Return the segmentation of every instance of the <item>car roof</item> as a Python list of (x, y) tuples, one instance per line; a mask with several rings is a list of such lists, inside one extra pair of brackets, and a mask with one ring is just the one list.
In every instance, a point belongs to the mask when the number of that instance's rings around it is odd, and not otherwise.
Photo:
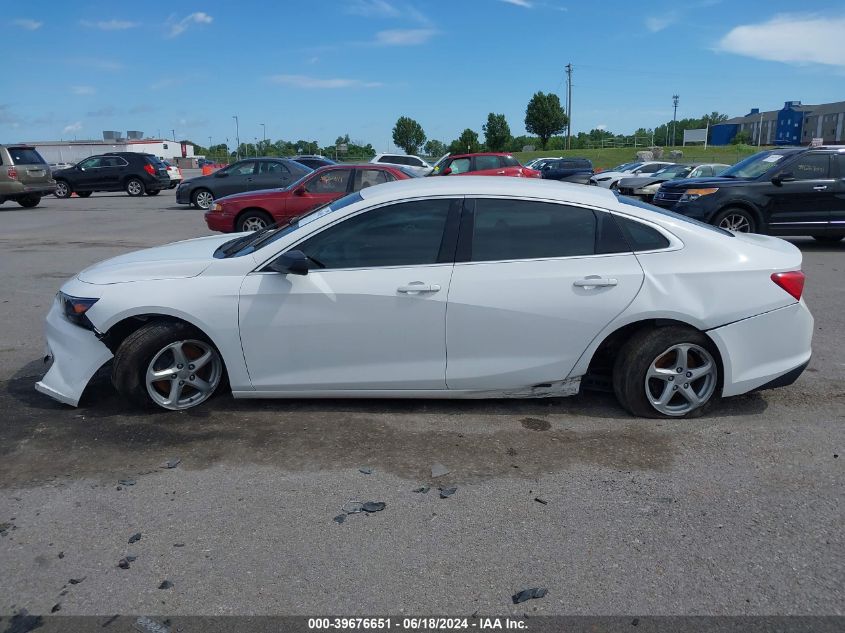
[(478, 156), (505, 156), (512, 157), (512, 153), (506, 152), (477, 152), (473, 153), (453, 154), (448, 157), (453, 158), (460, 158)]
[(457, 176), (444, 178), (421, 178), (398, 181), (367, 188), (359, 192), (365, 200), (377, 201), (382, 198), (386, 201), (421, 196), (441, 195), (445, 196), (466, 195), (477, 196), (495, 195), (518, 197), (537, 198), (584, 203), (604, 207), (615, 206), (616, 196), (610, 190), (600, 187), (588, 187), (580, 184), (564, 183), (555, 180), (476, 176)]

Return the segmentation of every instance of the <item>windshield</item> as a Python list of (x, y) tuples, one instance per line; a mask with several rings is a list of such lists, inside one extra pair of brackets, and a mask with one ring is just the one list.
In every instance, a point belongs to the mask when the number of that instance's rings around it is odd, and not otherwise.
[(254, 252), (265, 246), (319, 218), (362, 200), (360, 192), (355, 192), (328, 204), (320, 206), (305, 214), (292, 219), (289, 223), (276, 227), (272, 225), (266, 229), (230, 240), (219, 247), (213, 255), (217, 258), (240, 257)]
[(691, 171), (692, 167), (685, 165), (670, 165), (659, 170), (654, 174), (655, 176), (662, 175), (678, 175), (688, 173)]
[(636, 162), (631, 162), (622, 164), (612, 168), (607, 171), (615, 172), (619, 172), (631, 170), (643, 164), (642, 162), (638, 162), (634, 161)]
[(772, 170), (781, 161), (785, 158), (786, 154), (769, 151), (764, 151), (753, 155), (725, 170), (719, 176), (724, 177), (750, 179), (756, 178)]

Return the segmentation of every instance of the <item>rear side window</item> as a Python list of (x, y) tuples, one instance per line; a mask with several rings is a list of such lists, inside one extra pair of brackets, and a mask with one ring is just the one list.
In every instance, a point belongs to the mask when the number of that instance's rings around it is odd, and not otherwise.
[(669, 240), (655, 229), (641, 223), (616, 215), (615, 220), (630, 246), (631, 250), (637, 252), (662, 249), (667, 248), (670, 244)]
[(471, 261), (490, 261), (584, 256), (596, 254), (597, 219), (593, 210), (557, 204), (522, 200), (478, 199), (475, 204), (471, 251)]
[(35, 149), (29, 148), (9, 148), (9, 152), (12, 159), (12, 163), (16, 165), (39, 164), (44, 164), (45, 162), (41, 156)]
[(520, 165), (518, 160), (511, 156), (500, 157), (503, 166), (508, 167), (519, 167)]
[(475, 159), (475, 170), (479, 171), (484, 170), (489, 170), (498, 169), (500, 166), (499, 156), (477, 156)]
[(393, 181), (393, 177), (388, 171), (381, 169), (359, 169), (355, 171), (355, 180), (353, 186), (353, 191), (359, 191), (360, 189)]

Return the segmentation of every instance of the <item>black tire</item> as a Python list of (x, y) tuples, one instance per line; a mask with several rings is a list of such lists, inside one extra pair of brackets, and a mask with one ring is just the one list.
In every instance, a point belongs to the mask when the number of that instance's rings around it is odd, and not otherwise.
[(93, 192), (91, 191), (84, 191), (80, 192), (76, 192), (78, 197), (85, 198), (89, 197), (91, 196)]
[(717, 213), (712, 219), (711, 224), (729, 230), (745, 233), (754, 233), (758, 231), (757, 220), (753, 213), (745, 209), (738, 207), (729, 207)]
[(41, 200), (41, 195), (29, 195), (19, 198), (17, 201), (20, 206), (26, 208), (32, 208), (37, 207)]
[(236, 232), (252, 231), (259, 230), (273, 223), (273, 218), (266, 212), (261, 210), (254, 209), (243, 212), (238, 218), (236, 224)]
[[(718, 355), (714, 345), (706, 335), (694, 329), (681, 326), (666, 326), (653, 329), (643, 329), (633, 335), (621, 348), (614, 362), (613, 375), (613, 388), (618, 401), (631, 415), (648, 418), (684, 418), (697, 417), (705, 413), (720, 397), (722, 386), (722, 373)], [(647, 376), (652, 364), (665, 357), (667, 351), (676, 345), (691, 344), (706, 351), (711, 356), (715, 377), (695, 379), (689, 383), (683, 383), (684, 373), (677, 374), (678, 384), (673, 386), (667, 382), (674, 391), (669, 402), (685, 402), (680, 391), (691, 386), (694, 391), (706, 386), (700, 381), (709, 380), (706, 391), (710, 391), (702, 405), (687, 412), (669, 414), (655, 408), (647, 396)], [(674, 375), (668, 380), (674, 380)]]
[(140, 179), (136, 178), (131, 178), (126, 181), (125, 185), (125, 189), (128, 195), (135, 197), (144, 195), (146, 188), (144, 184)]
[(54, 192), (54, 196), (61, 199), (65, 198), (69, 198), (72, 194), (73, 190), (68, 182), (63, 180), (57, 179), (56, 182), (56, 188)]
[(213, 203), (213, 195), (211, 191), (206, 188), (199, 188), (193, 192), (191, 196), (191, 202), (196, 209), (206, 210), (210, 209)]
[(163, 320), (149, 323), (127, 337), (120, 345), (114, 357), (111, 380), (118, 393), (131, 403), (144, 408), (156, 408), (173, 409), (155, 402), (148, 391), (146, 381), (146, 371), (153, 359), (167, 346), (180, 341), (203, 341), (220, 357), (220, 368), (219, 381), (210, 395), (188, 408), (201, 404), (221, 391), (221, 386), (226, 384), (226, 372), (218, 349), (199, 330), (183, 322)]
[(841, 235), (825, 235), (821, 236), (813, 236), (813, 239), (821, 243), (825, 243), (830, 244), (837, 243), (845, 239), (845, 236)]
[(147, 190), (146, 193), (146, 195), (150, 196), (154, 196), (159, 194), (160, 192), (160, 190)]

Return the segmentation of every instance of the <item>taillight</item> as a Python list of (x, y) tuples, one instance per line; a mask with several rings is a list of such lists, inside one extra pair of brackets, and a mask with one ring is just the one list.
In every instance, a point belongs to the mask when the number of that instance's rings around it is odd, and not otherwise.
[(773, 273), (771, 276), (772, 281), (783, 289), (797, 300), (801, 299), (805, 281), (805, 276), (803, 272), (799, 271), (789, 271), (791, 272)]
[(7, 169), (7, 174), (10, 179), (12, 179), (16, 180), (18, 176), (18, 171), (14, 168), (11, 167)]
[(145, 164), (144, 166), (144, 170), (151, 175), (156, 175), (156, 169), (150, 164)]

